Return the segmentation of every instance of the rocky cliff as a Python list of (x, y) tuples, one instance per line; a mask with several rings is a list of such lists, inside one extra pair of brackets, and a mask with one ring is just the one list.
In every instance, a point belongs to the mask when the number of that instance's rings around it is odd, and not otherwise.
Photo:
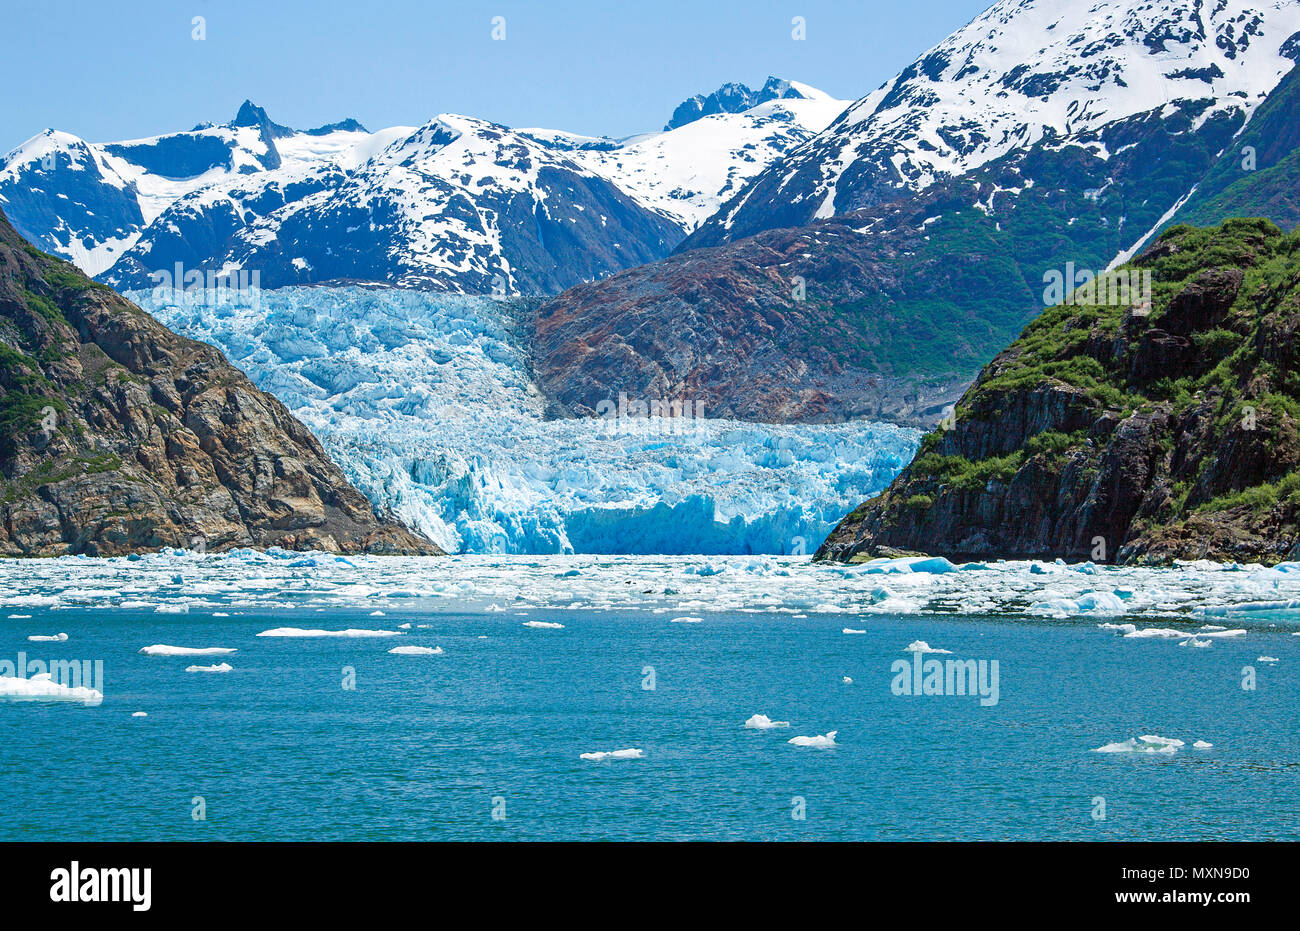
[[(1284, 234), (1268, 220), (1233, 220), (1214, 228), (1173, 227), (1138, 259), (1045, 312), (984, 369), (956, 407), (955, 418), (926, 437), (916, 458), (885, 492), (848, 515), (820, 548), (818, 558), (850, 561), (900, 551), (918, 551), (964, 560), (1002, 557), (1088, 559), (1100, 562), (1163, 562), (1178, 558), (1274, 561), (1298, 556), (1297, 521), (1300, 510), (1300, 233)], [(1144, 272), (1151, 273), (1150, 300), (1142, 294)], [(1136, 285), (1125, 298), (1120, 283)]]
[(90, 281), (70, 264), (44, 254), (24, 241), (0, 212), (0, 555), (121, 554), (170, 546), (215, 550), (247, 546), (377, 553), (434, 554), (438, 548), (379, 516), (326, 455), (312, 434), (276, 400), (257, 389), (213, 347), (180, 337), (107, 287)]

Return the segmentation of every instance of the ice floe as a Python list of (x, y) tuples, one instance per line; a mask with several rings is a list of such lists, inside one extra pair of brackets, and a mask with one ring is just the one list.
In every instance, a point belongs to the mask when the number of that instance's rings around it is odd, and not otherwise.
[(697, 623), (701, 623), (703, 619), (699, 617), (685, 616), (671, 619), (670, 623), (687, 623), (692, 624)]
[(52, 635), (29, 635), (27, 639), (32, 642), (64, 642), (68, 640), (68, 636), (65, 632)]
[(830, 730), (825, 735), (807, 736), (797, 736), (786, 741), (792, 745), (817, 749), (831, 749), (838, 745), (835, 740), (838, 730)]
[(255, 636), (269, 638), (379, 638), (397, 636), (402, 635), (397, 631), (366, 629), (353, 629), (333, 630), (282, 627), (261, 631)]
[(774, 721), (764, 714), (754, 714), (744, 722), (743, 726), (748, 729), (769, 729), (790, 727), (789, 722), (781, 721)]
[(1172, 754), (1185, 745), (1184, 741), (1174, 738), (1167, 738), (1156, 735), (1146, 735), (1126, 740), (1107, 744), (1094, 749), (1093, 752), (1104, 753), (1151, 753)]
[(205, 666), (195, 665), (188, 666), (185, 671), (191, 673), (228, 673), (234, 669), (229, 663), (223, 663)]
[(214, 647), (196, 648), (159, 644), (143, 647), (138, 652), (145, 655), (154, 656), (193, 656), (229, 654), (237, 652), (237, 648)]
[(53, 679), (49, 673), (40, 673), (26, 678), (22, 677), (0, 676), (0, 699), (14, 701), (57, 701), (78, 702), (88, 705), (97, 705), (103, 702), (103, 694), (98, 690), (86, 686), (66, 685)]
[(421, 646), (405, 645), (390, 649), (387, 653), (398, 655), (440, 655), (444, 653), (442, 647), (431, 647)]
[(622, 749), (624, 750), (587, 752), (579, 755), (581, 759), (592, 761), (638, 759), (644, 757), (644, 750), (635, 748)]
[(933, 648), (927, 642), (920, 640), (915, 640), (909, 644), (904, 650), (904, 652), (917, 652), (925, 654), (951, 654), (952, 651), (944, 649)]
[(521, 623), (525, 627), (539, 629), (563, 629), (564, 625), (562, 623), (531, 620)]

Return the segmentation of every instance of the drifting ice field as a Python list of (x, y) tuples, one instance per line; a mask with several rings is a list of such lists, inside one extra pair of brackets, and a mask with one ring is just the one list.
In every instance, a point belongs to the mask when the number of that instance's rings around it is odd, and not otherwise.
[[(243, 551), (210, 556), (168, 552), (131, 559), (0, 560), (0, 746), (17, 748), (0, 768), (0, 841), (55, 836), (73, 840), (678, 839), (1294, 839), (1298, 837), (1295, 696), (1300, 683), (1300, 564), (1269, 569), (1195, 563), (1167, 570), (1012, 562), (957, 568), (943, 560), (885, 560), (858, 566), (814, 566), (807, 557), (470, 556), (411, 558)], [(997, 662), (977, 691), (900, 692), (897, 665)], [(18, 660), (103, 660), (94, 698), (3, 670)], [(191, 818), (195, 796), (205, 800), (206, 819)]]
[(355, 288), (292, 288), (260, 292), (257, 306), (238, 294), (138, 292), (129, 296), (178, 333), (216, 345), (260, 387), (279, 398), (314, 431), (351, 480), (370, 498), (453, 553), (811, 553), (843, 514), (884, 488), (910, 459), (920, 439), (918, 431), (870, 422), (779, 426), (707, 418), (683, 419), (668, 430), (661, 419), (544, 420), (545, 401), (531, 380), (525, 354), (512, 332), (511, 305), (488, 298)]

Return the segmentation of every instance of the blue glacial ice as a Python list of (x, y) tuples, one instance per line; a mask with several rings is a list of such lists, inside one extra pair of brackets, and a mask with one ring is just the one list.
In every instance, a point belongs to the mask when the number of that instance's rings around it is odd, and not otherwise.
[(285, 288), (248, 295), (206, 292), (139, 291), (129, 296), (179, 333), (216, 345), (260, 387), (276, 396), (313, 430), (353, 483), (374, 502), (454, 553), (811, 554), (842, 515), (886, 486), (914, 454), (921, 434), (914, 430), (864, 421), (830, 425), (770, 425), (706, 418), (683, 420), (672, 431), (656, 430), (664, 421), (546, 420), (545, 400), (532, 381), (525, 353), (515, 336), (514, 305), (484, 297), (462, 297), (384, 288)]

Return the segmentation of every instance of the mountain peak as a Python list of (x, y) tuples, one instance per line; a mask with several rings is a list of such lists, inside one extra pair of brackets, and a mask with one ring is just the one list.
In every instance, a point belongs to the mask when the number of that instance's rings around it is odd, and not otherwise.
[(240, 107), (234, 119), (229, 125), (233, 127), (244, 127), (261, 128), (265, 136), (269, 138), (280, 138), (294, 134), (294, 130), (289, 127), (277, 124), (270, 120), (266, 110), (246, 99)]
[(706, 116), (721, 113), (738, 113), (774, 99), (803, 98), (808, 96), (787, 80), (769, 76), (761, 88), (755, 92), (743, 83), (727, 82), (709, 95), (696, 95), (681, 103), (675, 110), (671, 119), (665, 126), (665, 131), (675, 129)]

